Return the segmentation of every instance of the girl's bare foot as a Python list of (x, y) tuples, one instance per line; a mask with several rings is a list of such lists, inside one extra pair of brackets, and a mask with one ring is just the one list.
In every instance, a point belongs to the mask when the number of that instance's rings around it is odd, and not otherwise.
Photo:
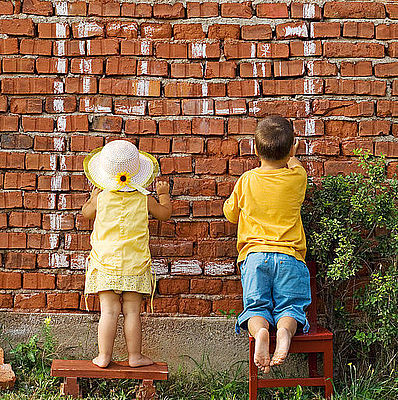
[(101, 368), (107, 368), (111, 360), (111, 357), (109, 356), (99, 354), (97, 357), (92, 360), (93, 364), (94, 364)]
[(270, 373), (270, 367), (269, 344), (269, 331), (265, 328), (261, 328), (257, 333), (255, 337), (256, 342), (255, 343), (254, 363), (262, 372), (266, 373)]
[(154, 363), (153, 360), (141, 354), (136, 354), (138, 355), (129, 355), (129, 360), (128, 358), (129, 366), (134, 368), (135, 367), (150, 365)]
[(285, 360), (288, 354), (292, 337), (292, 333), (286, 328), (282, 327), (277, 330), (276, 337), (276, 349), (271, 361), (270, 366), (274, 366), (281, 365)]

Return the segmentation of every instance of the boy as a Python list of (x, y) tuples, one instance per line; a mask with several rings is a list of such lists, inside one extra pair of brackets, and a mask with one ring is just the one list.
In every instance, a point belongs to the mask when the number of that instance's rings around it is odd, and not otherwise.
[[(238, 223), (237, 249), (239, 253), (237, 261), (241, 271), (244, 309), (238, 318), (236, 329), (239, 334), (240, 327), (248, 330), (256, 340), (254, 362), (265, 373), (270, 372), (270, 366), (282, 364), (287, 356), (291, 340), (297, 329), (298, 323), (305, 333), (310, 328), (304, 311), (311, 302), (309, 272), (304, 262), (306, 251), (306, 242), (300, 214), (301, 206), (305, 196), (307, 177), (303, 166), (295, 155), (299, 143), (294, 144), (294, 132), (290, 122), (279, 116), (269, 116), (258, 124), (255, 134), (255, 149), (261, 163), (261, 167), (245, 172), (238, 180), (231, 195), (224, 204), (224, 213), (229, 222)], [(276, 326), (276, 349), (271, 361), (269, 353), (269, 326)]]

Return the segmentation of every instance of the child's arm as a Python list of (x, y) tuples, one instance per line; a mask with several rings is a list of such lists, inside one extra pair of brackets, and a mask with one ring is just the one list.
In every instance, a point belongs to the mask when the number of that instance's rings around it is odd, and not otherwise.
[(97, 199), (98, 195), (102, 190), (98, 188), (94, 188), (92, 192), (90, 197), (83, 206), (82, 209), (82, 215), (87, 218), (90, 219), (95, 219), (97, 206)]
[(288, 168), (292, 168), (296, 166), (302, 166), (302, 164), (295, 156), (299, 145), (299, 141), (297, 139), (293, 147), (293, 156), (289, 159), (288, 164)]
[(164, 221), (168, 220), (170, 218), (172, 211), (172, 205), (170, 200), (169, 191), (169, 185), (167, 182), (159, 181), (156, 186), (156, 190), (159, 198), (159, 203), (153, 196), (148, 196), (148, 210), (152, 216), (159, 220)]

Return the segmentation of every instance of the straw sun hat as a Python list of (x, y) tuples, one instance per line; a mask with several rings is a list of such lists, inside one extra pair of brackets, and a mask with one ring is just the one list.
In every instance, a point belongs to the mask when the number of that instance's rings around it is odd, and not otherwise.
[(126, 140), (115, 140), (106, 144), (104, 147), (93, 150), (90, 154), (86, 156), (83, 163), (86, 176), (96, 187), (111, 191), (132, 191), (137, 190), (144, 194), (150, 194), (145, 188), (150, 185), (158, 174), (159, 170), (159, 166), (157, 160), (151, 155), (138, 150), (135, 145)]

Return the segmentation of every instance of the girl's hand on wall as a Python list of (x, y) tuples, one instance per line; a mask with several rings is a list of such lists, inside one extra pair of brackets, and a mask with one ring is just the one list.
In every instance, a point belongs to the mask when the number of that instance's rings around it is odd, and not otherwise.
[(156, 191), (158, 195), (158, 196), (164, 194), (169, 194), (169, 183), (164, 181), (158, 181), (156, 185)]

